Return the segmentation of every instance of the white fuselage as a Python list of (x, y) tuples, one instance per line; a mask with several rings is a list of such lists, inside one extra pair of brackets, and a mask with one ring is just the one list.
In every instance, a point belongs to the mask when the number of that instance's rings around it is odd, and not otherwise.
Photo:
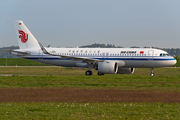
[[(46, 48), (46, 50), (50, 53), (55, 55), (72, 56), (76, 57), (87, 58), (96, 59), (104, 61), (115, 61), (118, 63), (118, 67), (127, 68), (146, 68), (167, 67), (175, 64), (176, 60), (172, 57), (167, 55), (167, 52), (163, 51), (163, 50), (148, 48)], [(49, 64), (53, 65), (69, 67), (89, 67), (87, 63), (83, 63), (82, 60), (78, 60), (71, 58), (62, 58), (58, 56), (55, 56), (44, 54), (41, 49), (30, 50), (26, 49), (24, 51), (28, 52), (27, 51), (31, 52), (31, 55), (25, 56), (20, 56), (22, 57), (40, 62)]]

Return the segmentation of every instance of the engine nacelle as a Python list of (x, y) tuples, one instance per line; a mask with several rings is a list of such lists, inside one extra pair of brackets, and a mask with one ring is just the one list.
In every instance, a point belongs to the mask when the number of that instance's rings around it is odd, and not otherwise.
[(117, 72), (117, 74), (133, 74), (135, 69), (136, 68), (119, 68)]
[(103, 62), (100, 62), (98, 65), (98, 71), (99, 73), (108, 74), (113, 74), (117, 73), (118, 69), (118, 65), (117, 62), (113, 61), (107, 61)]

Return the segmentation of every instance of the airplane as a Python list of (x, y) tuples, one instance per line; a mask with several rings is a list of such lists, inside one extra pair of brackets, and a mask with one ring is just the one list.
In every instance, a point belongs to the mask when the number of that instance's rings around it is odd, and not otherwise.
[(93, 74), (91, 70), (92, 69), (98, 70), (97, 71), (98, 75), (111, 74), (133, 74), (135, 70), (135, 68), (150, 68), (150, 75), (152, 76), (156, 75), (153, 73), (154, 68), (163, 67), (168, 67), (173, 65), (177, 62), (175, 58), (171, 56), (168, 55), (168, 53), (162, 50), (150, 48), (53, 48), (45, 47), (40, 43), (39, 43), (23, 22), (24, 21), (18, 20), (16, 20), (15, 23), (16, 32), (19, 46), (19, 49), (11, 50), (5, 50), (8, 51), (12, 54), (19, 56), (23, 58), (32, 60), (43, 63), (57, 66), (70, 67), (79, 67), (88, 68), (88, 69), (85, 73), (85, 75), (91, 75)]

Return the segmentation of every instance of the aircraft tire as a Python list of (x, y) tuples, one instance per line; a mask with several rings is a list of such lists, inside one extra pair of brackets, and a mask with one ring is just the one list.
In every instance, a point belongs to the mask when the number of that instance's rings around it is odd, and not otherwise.
[(99, 77), (100, 75), (104, 75), (104, 73), (102, 73), (98, 72)]
[(150, 76), (155, 76), (155, 74), (153, 73), (151, 73)]
[(85, 75), (92, 75), (92, 71), (89, 70), (85, 72)]

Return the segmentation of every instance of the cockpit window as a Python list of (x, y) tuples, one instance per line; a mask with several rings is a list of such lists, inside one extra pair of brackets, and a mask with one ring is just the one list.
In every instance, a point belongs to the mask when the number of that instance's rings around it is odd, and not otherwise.
[(160, 56), (169, 56), (169, 55), (165, 53), (161, 53)]

